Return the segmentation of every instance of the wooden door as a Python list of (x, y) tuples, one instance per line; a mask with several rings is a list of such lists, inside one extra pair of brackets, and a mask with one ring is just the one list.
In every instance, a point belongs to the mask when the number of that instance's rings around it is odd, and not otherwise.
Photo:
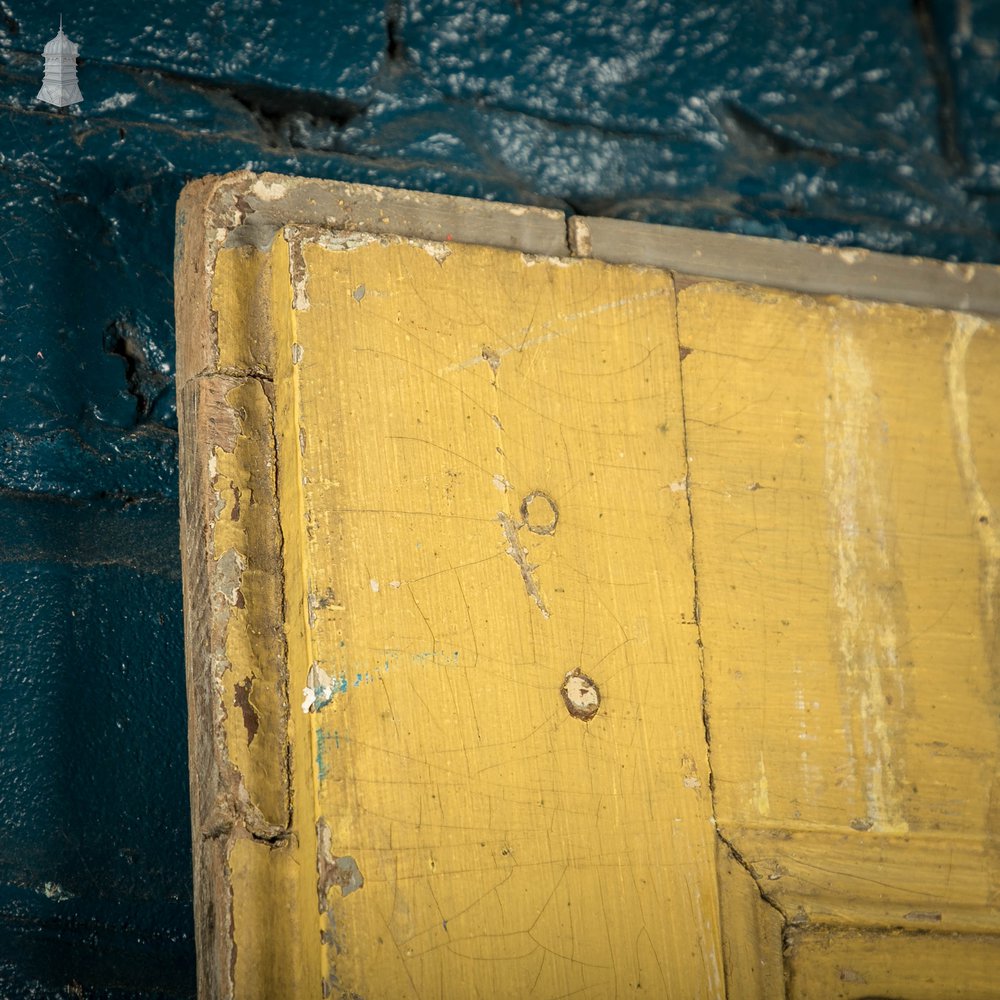
[[(997, 997), (996, 610), (1000, 552), (996, 531), (999, 326), (976, 315), (804, 295), (721, 281), (677, 279), (671, 270), (490, 246), (451, 232), (471, 209), (424, 197), (434, 222), (392, 226), (414, 203), (376, 199), (378, 224), (349, 232), (262, 181), (241, 179), (230, 230), (204, 221), (220, 190), (188, 195), (200, 219), (181, 254), (181, 324), (187, 602), (202, 993), (212, 996), (468, 997)], [(244, 239), (250, 194), (271, 208), (268, 238)], [(535, 234), (511, 244), (545, 243), (549, 220), (539, 215)]]

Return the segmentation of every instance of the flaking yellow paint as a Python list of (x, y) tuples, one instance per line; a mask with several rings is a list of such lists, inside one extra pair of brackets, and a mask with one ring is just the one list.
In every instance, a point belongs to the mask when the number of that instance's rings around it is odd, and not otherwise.
[(215, 448), (212, 483), (216, 498), (216, 518), (213, 535), (215, 559), (229, 579), (218, 598), (229, 607), (225, 654), (229, 666), (221, 675), (220, 705), (224, 711), (227, 755), (238, 775), (247, 808), (259, 819), (258, 833), (283, 829), (288, 823), (288, 785), (284, 762), (286, 699), (277, 664), (283, 653), (273, 616), (281, 610), (281, 581), (275, 577), (275, 565), (265, 565), (260, 555), (268, 541), (263, 535), (273, 533), (274, 469), (262, 457), (270, 451), (272, 438), (271, 406), (258, 380), (237, 381), (226, 395), (226, 401), (240, 417), (234, 449)]

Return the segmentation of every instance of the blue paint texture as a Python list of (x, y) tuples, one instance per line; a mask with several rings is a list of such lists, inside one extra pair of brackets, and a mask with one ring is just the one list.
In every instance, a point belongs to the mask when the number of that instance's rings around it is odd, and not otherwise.
[[(56, 3), (51, 0), (0, 0), (0, 897), (0, 997), (192, 997), (194, 988), (177, 511), (172, 305), (173, 209), (182, 184), (195, 176), (247, 167), (544, 205), (577, 212), (964, 260), (1000, 262), (1000, 6), (993, 0), (886, 0), (875, 5), (811, 0), (618, 0), (409, 0), (281, 3), (276, 0)], [(36, 102), (43, 44), (54, 34), (60, 11), (81, 51), (83, 105), (59, 111)]]

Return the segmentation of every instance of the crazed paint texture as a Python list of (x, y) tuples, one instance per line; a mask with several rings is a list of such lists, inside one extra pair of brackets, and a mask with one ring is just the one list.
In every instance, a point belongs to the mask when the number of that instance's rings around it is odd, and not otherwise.
[(663, 272), (580, 261), (523, 260), (522, 254), (460, 244), (437, 256), (410, 240), (389, 238), (340, 247), (288, 227), (272, 248), (276, 260), (299, 260), (272, 292), (285, 306), (275, 358), (290, 358), (290, 344), (302, 345), (301, 361), (278, 369), (275, 384), (285, 570), (289, 585), (290, 676), (305, 684), (304, 712), (294, 712), (295, 746), (305, 745), (296, 802), (312, 800), (317, 811), (312, 912), (321, 914), (323, 976), (334, 996), (426, 996), (452, 980), (483, 996), (609, 994), (640, 984), (655, 994), (718, 998), (724, 988), (713, 839), (695, 632), (681, 612), (692, 605), (687, 497), (658, 486), (684, 476), (677, 369), (660, 337), (672, 329), (673, 280)]
[[(995, 777), (999, 738), (996, 710), (993, 508), (1000, 481), (994, 446), (1000, 423), (995, 384), (1000, 358), (997, 323), (983, 318), (705, 281), (679, 291), (678, 325), (689, 351), (682, 364), (701, 635), (705, 653), (706, 709), (718, 826), (768, 899), (790, 921), (996, 934), (998, 871)], [(802, 963), (794, 965), (803, 991), (809, 978)]]

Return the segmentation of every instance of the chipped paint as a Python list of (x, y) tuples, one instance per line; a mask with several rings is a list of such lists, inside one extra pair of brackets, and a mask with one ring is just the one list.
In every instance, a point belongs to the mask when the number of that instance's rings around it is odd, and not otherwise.
[(572, 266), (573, 262), (572, 258), (544, 256), (526, 253), (521, 253), (521, 261), (528, 267), (543, 265), (554, 267), (566, 268)]
[(64, 889), (62, 885), (53, 881), (47, 881), (42, 884), (40, 891), (47, 898), (59, 902), (67, 901), (74, 898), (74, 894)]
[(758, 813), (762, 817), (768, 817), (770, 813), (769, 787), (763, 752), (760, 752), (758, 763), (758, 777), (754, 785), (753, 800)]
[(683, 787), (694, 790), (702, 789), (702, 783), (698, 775), (698, 770), (697, 765), (693, 757), (689, 754), (684, 754), (681, 759), (681, 763), (683, 771), (682, 783)]
[(261, 177), (254, 182), (251, 188), (253, 194), (261, 200), (267, 202), (279, 200), (287, 195), (288, 188), (287, 184), (283, 182), (274, 180), (269, 180)]
[(445, 244), (433, 242), (416, 240), (409, 240), (411, 244), (417, 246), (432, 257), (439, 264), (443, 264), (451, 254), (451, 249)]
[(308, 278), (308, 270), (303, 249), (302, 242), (294, 238), (298, 234), (289, 230), (288, 237), (289, 274), (292, 292), (292, 309), (298, 312), (306, 312), (311, 308), (307, 290)]
[(597, 684), (589, 677), (576, 668), (566, 674), (560, 690), (565, 704), (570, 715), (583, 721), (588, 721), (595, 717), (601, 705), (601, 695)]
[(331, 996), (338, 985), (336, 957), (340, 952), (331, 894), (339, 887), (341, 899), (363, 888), (365, 880), (355, 859), (351, 855), (342, 856), (335, 854), (333, 848), (333, 834), (325, 818), (321, 817), (316, 822), (316, 863), (317, 879), (316, 888), (319, 913), (326, 918), (326, 926), (321, 930), (320, 939), (328, 951), (327, 973), (324, 978), (322, 992), (324, 997)]
[(322, 230), (301, 232), (302, 242), (310, 242), (329, 250), (341, 252), (349, 252), (376, 242), (382, 242), (385, 238), (371, 234), (352, 231), (332, 231)]
[(459, 663), (459, 651), (429, 650), (405, 653), (401, 650), (385, 649), (378, 661), (355, 661), (350, 666), (343, 664), (332, 673), (315, 663), (310, 667), (303, 690), (302, 712), (306, 714), (320, 712), (332, 703), (338, 695), (344, 694), (353, 689), (372, 685), (391, 670), (398, 669), (401, 664), (401, 656), (411, 666), (424, 667), (430, 665), (445, 667), (453, 667)]
[(306, 685), (303, 689), (303, 701), (301, 706), (303, 713), (318, 712), (329, 704), (337, 693), (344, 693), (348, 687), (345, 677), (334, 678), (326, 670), (314, 663), (310, 668), (307, 675)]

